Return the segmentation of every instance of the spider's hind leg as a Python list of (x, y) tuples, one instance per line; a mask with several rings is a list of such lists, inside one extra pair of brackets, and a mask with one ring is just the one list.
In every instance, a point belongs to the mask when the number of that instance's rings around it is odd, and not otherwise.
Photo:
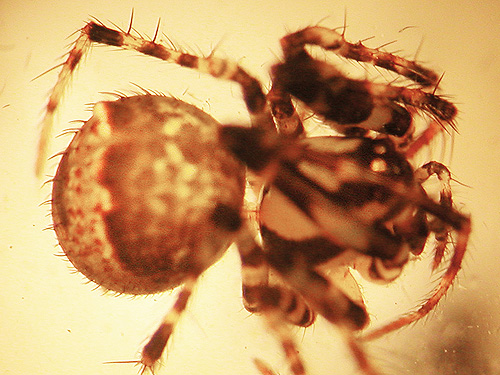
[(142, 350), (141, 357), (141, 362), (144, 368), (143, 371), (148, 368), (152, 371), (159, 360), (175, 327), (177, 324), (181, 315), (184, 311), (186, 309), (187, 303), (193, 291), (197, 279), (196, 275), (186, 280), (178, 296), (176, 301), (170, 311), (166, 314), (161, 323)]
[(55, 114), (61, 102), (62, 96), (74, 71), (94, 43), (118, 47), (125, 50), (133, 50), (143, 54), (204, 73), (218, 79), (230, 80), (240, 85), (245, 103), (249, 112), (253, 125), (268, 131), (275, 132), (275, 125), (273, 121), (271, 112), (259, 81), (248, 73), (235, 62), (210, 55), (206, 57), (201, 57), (178, 51), (173, 47), (160, 44), (129, 33), (122, 30), (114, 30), (94, 21), (90, 21), (81, 29), (80, 34), (69, 53), (67, 60), (62, 64), (62, 68), (57, 81), (50, 95), (42, 125), (42, 131), (39, 144), (38, 156), (36, 169), (39, 176), (42, 172), (44, 163), (46, 159), (47, 150)]

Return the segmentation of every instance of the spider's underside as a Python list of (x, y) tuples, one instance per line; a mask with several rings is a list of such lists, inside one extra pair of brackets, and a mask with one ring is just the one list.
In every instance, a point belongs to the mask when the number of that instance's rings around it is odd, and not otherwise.
[[(454, 243), (450, 263), (432, 295), (420, 308), (368, 334), (370, 340), (424, 317), (439, 301), (454, 281), (464, 255), (470, 230), (470, 220), (452, 207), (449, 170), (443, 165), (432, 161), (415, 170), (408, 159), (434, 135), (436, 124), (452, 124), (457, 111), (454, 105), (432, 92), (440, 77), (417, 63), (360, 44), (349, 44), (340, 33), (321, 27), (309, 27), (282, 38), (283, 60), (271, 69), (272, 87), (265, 95), (259, 82), (234, 62), (214, 57), (194, 56), (104, 25), (90, 21), (82, 30), (62, 69), (48, 104), (40, 143), (38, 171), (42, 168), (54, 116), (72, 73), (94, 42), (132, 50), (239, 84), (251, 118), (251, 127), (221, 125), (200, 110), (177, 99), (147, 93), (96, 104), (92, 118), (86, 122), (65, 151), (53, 181), (52, 207), (54, 226), (61, 247), (75, 267), (96, 284), (121, 293), (150, 294), (183, 285), (177, 301), (144, 348), (140, 363), (151, 370), (158, 361), (199, 276), (223, 254), (231, 242), (236, 242), (241, 256), (244, 306), (250, 311), (263, 314), (283, 347), (294, 375), (306, 373), (286, 323), (308, 327), (318, 314), (339, 327), (364, 374), (377, 374), (352, 332), (367, 325), (368, 318), (359, 288), (348, 270), (355, 269), (370, 281), (387, 283), (396, 278), (410, 257), (421, 253), (431, 233), (435, 235), (434, 269), (441, 263), (448, 243)], [(418, 89), (346, 78), (333, 64), (312, 58), (304, 46), (313, 44), (342, 56), (392, 71), (418, 84)], [(263, 245), (259, 245), (242, 212), (245, 178), (245, 166), (264, 185), (258, 216)], [(343, 135), (333, 137), (308, 137), (292, 102), (297, 100)], [(418, 139), (413, 139), (413, 116), (419, 110), (434, 120)], [(441, 183), (440, 202), (429, 199), (421, 184), (435, 174)], [(268, 281), (269, 269), (280, 275), (280, 284)], [(261, 372), (268, 371), (262, 363), (256, 362)]]

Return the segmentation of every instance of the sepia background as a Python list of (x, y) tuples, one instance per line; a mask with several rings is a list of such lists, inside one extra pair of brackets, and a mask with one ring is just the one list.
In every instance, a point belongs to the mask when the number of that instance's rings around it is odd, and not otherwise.
[[(220, 56), (238, 61), (267, 85), (269, 66), (280, 57), (279, 38), (289, 31), (316, 24), (334, 28), (342, 26), (346, 14), (347, 38), (352, 41), (368, 39), (365, 43), (373, 48), (395, 40), (386, 49), (410, 58), (418, 52), (418, 59), (439, 72), (446, 72), (440, 87), (459, 108), (459, 135), (430, 149), (427, 157), (445, 160), (453, 172), (456, 207), (473, 216), (473, 233), (462, 271), (451, 292), (425, 320), (367, 345), (370, 355), (383, 374), (500, 374), (500, 300), (499, 296), (500, 242), (500, 110), (500, 3), (495, 0), (478, 2), (437, 0), (371, 1), (268, 0), (264, 1), (233, 0), (95, 1), (0, 0), (0, 374), (136, 374), (139, 369), (130, 364), (103, 364), (107, 362), (138, 359), (138, 351), (173, 302), (176, 292), (141, 298), (107, 296), (88, 283), (60, 257), (53, 231), (43, 229), (50, 225), (49, 206), (40, 204), (49, 198), (50, 188), (33, 175), (39, 121), (49, 92), (55, 82), (58, 69), (32, 80), (58, 63), (77, 31), (91, 16), (126, 29), (134, 8), (134, 28), (144, 35), (153, 36), (159, 18), (162, 32), (177, 44), (193, 52), (208, 55), (213, 49)], [(261, 358), (280, 374), (290, 374), (280, 348), (259, 317), (249, 315), (241, 306), (239, 265), (236, 251), (232, 249), (202, 277), (187, 311), (173, 337), (158, 374), (193, 375), (258, 374), (250, 359)], [(246, 122), (245, 108), (241, 101), (239, 88), (226, 82), (218, 82), (150, 58), (99, 46), (87, 58), (67, 92), (57, 123), (56, 134), (71, 126), (70, 120), (89, 118), (88, 103), (110, 98), (104, 92), (134, 92), (138, 86), (175, 95), (204, 109), (221, 121)], [(405, 276), (389, 287), (366, 287), (365, 295), (374, 326), (416, 306), (432, 288), (437, 277), (429, 275), (429, 258), (410, 264)], [(335, 328), (321, 320), (308, 330), (292, 328), (310, 375), (356, 374), (356, 367)], [(62, 150), (70, 138), (60, 137), (52, 143), (52, 153)], [(48, 161), (46, 175), (52, 175), (56, 162)]]

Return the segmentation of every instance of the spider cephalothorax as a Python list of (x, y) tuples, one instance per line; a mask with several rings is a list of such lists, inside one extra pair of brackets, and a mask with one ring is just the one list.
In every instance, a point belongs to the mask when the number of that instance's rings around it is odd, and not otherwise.
[[(352, 332), (365, 326), (368, 319), (360, 290), (350, 272), (355, 269), (372, 282), (388, 282), (396, 278), (412, 254), (421, 254), (431, 232), (436, 236), (434, 267), (440, 264), (447, 244), (454, 243), (450, 264), (432, 295), (419, 309), (368, 335), (371, 339), (416, 320), (428, 313), (446, 292), (460, 268), (470, 230), (470, 220), (452, 207), (449, 170), (435, 161), (414, 170), (408, 159), (436, 133), (434, 124), (417, 139), (413, 140), (413, 115), (419, 110), (439, 124), (453, 123), (456, 107), (433, 92), (439, 76), (413, 61), (347, 41), (334, 30), (312, 26), (282, 38), (283, 60), (271, 69), (272, 87), (265, 95), (259, 82), (234, 62), (211, 56), (200, 58), (130, 34), (90, 21), (82, 30), (63, 67), (48, 103), (40, 145), (38, 169), (42, 166), (53, 118), (69, 78), (93, 42), (133, 50), (239, 84), (252, 121), (251, 127), (222, 125), (197, 108), (178, 100), (148, 93), (96, 104), (92, 118), (85, 123), (64, 152), (53, 182), (52, 206), (54, 226), (61, 247), (77, 269), (100, 286), (122, 293), (141, 294), (153, 293), (184, 284), (177, 301), (144, 348), (140, 361), (145, 369), (156, 365), (201, 273), (213, 264), (234, 241), (241, 255), (244, 305), (249, 311), (263, 313), (282, 345), (294, 375), (301, 375), (305, 370), (285, 323), (309, 326), (317, 313), (341, 328), (356, 359), (365, 374), (376, 374)], [(350, 79), (341, 73), (333, 64), (313, 58), (304, 47), (312, 44), (335, 52), (344, 57), (385, 68), (417, 83), (417, 88)], [(245, 166), (264, 185), (258, 215), (263, 244), (259, 246), (243, 212)], [(337, 136), (308, 137), (294, 106), (295, 100), (341, 133)], [(439, 203), (428, 197), (421, 184), (434, 174), (441, 182)], [(281, 282), (269, 282), (269, 270), (274, 271)], [(268, 373), (264, 365), (257, 360), (260, 371)]]

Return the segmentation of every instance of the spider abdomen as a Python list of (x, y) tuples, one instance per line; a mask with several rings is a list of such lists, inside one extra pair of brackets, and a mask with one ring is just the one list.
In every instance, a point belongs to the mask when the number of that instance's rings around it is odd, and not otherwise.
[(219, 124), (212, 118), (195, 107), (172, 98), (143, 95), (96, 104), (92, 117), (77, 134), (64, 154), (54, 180), (52, 205), (56, 232), (61, 246), (73, 265), (88, 278), (104, 288), (124, 293), (147, 294), (166, 290), (182, 283), (187, 276), (201, 273), (221, 256), (232, 240), (231, 231), (219, 228), (214, 217), (221, 206), (239, 213), (244, 193), (244, 172), (240, 164), (216, 142)]

